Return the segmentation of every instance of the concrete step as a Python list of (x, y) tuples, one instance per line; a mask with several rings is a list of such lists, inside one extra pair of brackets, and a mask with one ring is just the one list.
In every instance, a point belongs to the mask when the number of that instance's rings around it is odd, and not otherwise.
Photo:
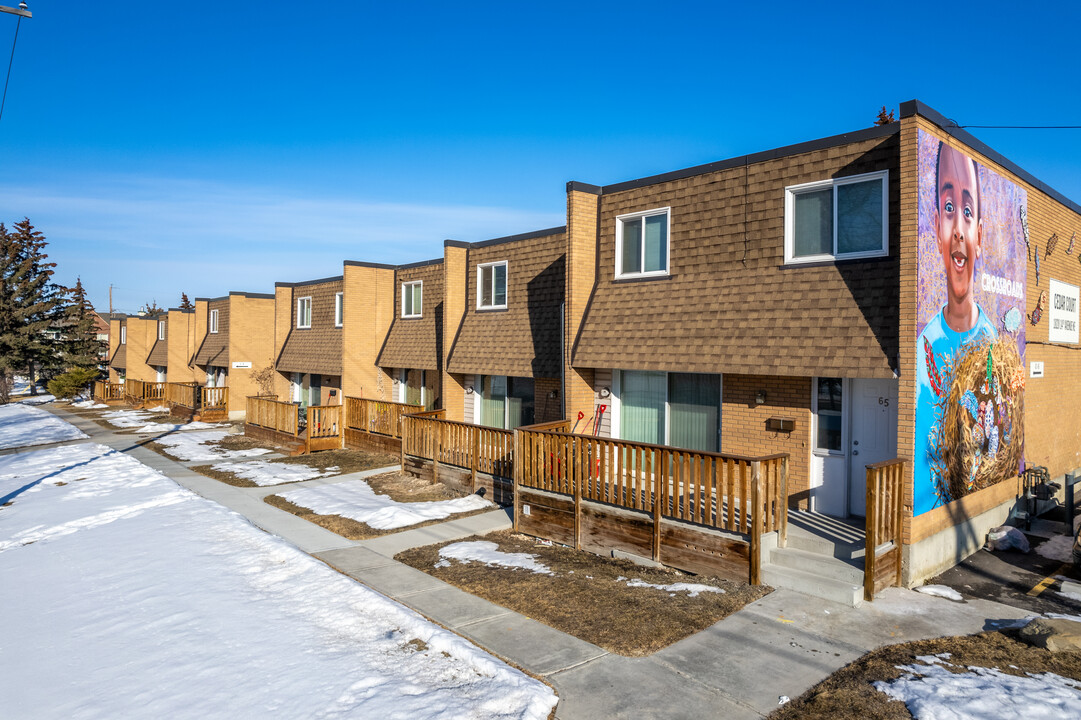
[(769, 562), (771, 564), (803, 571), (823, 577), (828, 578), (855, 585), (863, 585), (863, 572), (862, 568), (831, 556), (807, 551), (791, 547), (775, 548), (770, 551)]
[(801, 550), (811, 553), (846, 559), (853, 559), (862, 558), (866, 552), (863, 544), (845, 544), (836, 542), (829, 539), (805, 533), (789, 532), (787, 539), (787, 547)]
[(815, 597), (821, 598), (851, 607), (857, 607), (863, 603), (863, 589), (862, 584), (849, 583), (802, 570), (768, 563), (762, 567), (763, 582), (773, 587), (782, 587)]

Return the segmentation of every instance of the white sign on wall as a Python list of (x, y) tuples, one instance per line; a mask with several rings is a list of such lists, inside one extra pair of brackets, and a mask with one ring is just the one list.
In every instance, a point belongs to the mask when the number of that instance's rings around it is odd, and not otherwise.
[(1050, 283), (1049, 328), (1049, 342), (1079, 344), (1079, 287), (1052, 279)]
[(253, 366), (251, 362), (244, 362), (239, 361), (231, 363), (232, 369), (249, 369)]
[(1040, 378), (1044, 377), (1044, 365), (1043, 361), (1030, 361), (1030, 378)]

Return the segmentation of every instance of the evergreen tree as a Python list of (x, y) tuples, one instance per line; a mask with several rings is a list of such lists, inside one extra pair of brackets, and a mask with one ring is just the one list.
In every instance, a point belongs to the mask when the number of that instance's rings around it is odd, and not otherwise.
[(882, 106), (874, 123), (875, 126), (881, 126), (890, 124), (896, 121), (895, 118), (894, 112), (891, 108), (888, 112), (886, 107)]
[(150, 303), (146, 303), (138, 310), (139, 314), (145, 316), (155, 316), (160, 314), (166, 310), (156, 305), (156, 299), (153, 299)]
[(43, 234), (35, 230), (29, 220), (25, 218), (9, 230), (0, 222), (0, 402), (8, 401), (15, 373), (24, 373), (30, 383), (31, 393), (36, 394), (36, 382), (39, 369), (57, 350), (59, 325), (64, 297), (63, 292), (52, 280), (54, 263), (48, 262), (44, 249), (47, 244)]
[(181, 302), (180, 303), (179, 308), (183, 310), (189, 310), (194, 309), (194, 305), (189, 299), (186, 293), (182, 292)]
[(76, 286), (68, 290), (68, 302), (65, 307), (61, 325), (63, 330), (62, 341), (62, 359), (65, 370), (76, 369), (97, 370), (101, 364), (101, 353), (107, 348), (106, 344), (97, 338), (96, 312), (91, 304), (81, 283), (81, 278), (77, 278)]

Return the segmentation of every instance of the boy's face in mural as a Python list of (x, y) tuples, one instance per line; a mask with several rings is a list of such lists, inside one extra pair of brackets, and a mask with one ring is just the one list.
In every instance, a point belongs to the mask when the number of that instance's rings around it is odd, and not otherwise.
[(976, 169), (972, 161), (954, 148), (944, 145), (940, 149), (937, 177), (938, 203), (934, 219), (939, 249), (944, 262), (948, 300), (943, 313), (947, 323), (955, 332), (965, 332), (974, 327), (978, 318), (978, 312), (972, 292), (974, 265), (981, 253), (982, 239), (982, 225), (979, 215), (979, 193)]

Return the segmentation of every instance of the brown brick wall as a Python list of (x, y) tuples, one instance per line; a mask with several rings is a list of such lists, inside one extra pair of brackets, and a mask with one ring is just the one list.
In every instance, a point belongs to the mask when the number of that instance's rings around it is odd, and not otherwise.
[(147, 382), (156, 382), (156, 371), (146, 363), (156, 337), (157, 324), (156, 318), (132, 317), (127, 320), (127, 378)]
[[(790, 454), (788, 482), (789, 496), (793, 504), (806, 509), (809, 493), (809, 469), (812, 419), (811, 408), (811, 378), (756, 375), (725, 374), (722, 379), (722, 401), (721, 442), (722, 452), (757, 456), (778, 453)], [(766, 429), (766, 422), (771, 416), (795, 420), (795, 427), (792, 433), (771, 432)], [(766, 402), (760, 406), (756, 402), (756, 393), (766, 391)]]
[(376, 365), (378, 353), (389, 330), (394, 312), (394, 269), (345, 264), (343, 273), (344, 301), (343, 350), (343, 392), (345, 396), (389, 400), (391, 396), (391, 378)]
[[(900, 341), (901, 369), (898, 440), (899, 455), (910, 457), (913, 450), (915, 383), (915, 294), (917, 219), (917, 132), (920, 128), (955, 146), (976, 161), (1025, 188), (1028, 194), (1028, 219), (1031, 239), (1040, 253), (1041, 269), (1038, 286), (1034, 262), (1030, 259), (1027, 266), (1026, 315), (1031, 314), (1042, 291), (1049, 289), (1049, 278), (1081, 287), (1081, 238), (1076, 242), (1072, 253), (1066, 253), (1072, 234), (1081, 235), (1081, 216), (986, 157), (949, 136), (925, 118), (915, 116), (902, 121), (902, 165), (905, 174), (902, 185), (902, 255)], [(1026, 378), (1025, 407), (1025, 462), (1045, 466), (1054, 478), (1081, 466), (1081, 406), (1074, 399), (1081, 395), (1081, 346), (1048, 343), (1049, 313), (1045, 310), (1042, 321), (1033, 327), (1026, 316), (1026, 367), (1033, 361), (1044, 361), (1045, 377), (1041, 379)], [(922, 516), (914, 527), (911, 516), (911, 473), (909, 469), (905, 542), (913, 542), (939, 531), (968, 516), (963, 513), (935, 513), (931, 523)], [(988, 502), (1008, 500), (1017, 493), (995, 486), (965, 499), (968, 505), (980, 511), (990, 508)], [(1045, 255), (1047, 241), (1053, 233), (1058, 235), (1058, 245), (1050, 256)], [(955, 502), (948, 507), (963, 507)]]
[[(561, 419), (559, 391), (561, 382), (559, 378), (536, 378), (534, 382), (534, 411), (536, 423), (553, 422)], [(553, 397), (549, 396), (554, 393)]]
[[(228, 380), (230, 416), (234, 419), (241, 417), (246, 408), (245, 399), (260, 392), (259, 386), (251, 377), (254, 372), (273, 364), (274, 342), (275, 302), (274, 298), (255, 298), (234, 294), (229, 297), (229, 312), (230, 324), (228, 333), (229, 353)], [(231, 365), (235, 362), (251, 362), (251, 369), (234, 369)]]
[(445, 417), (449, 420), (472, 422), (472, 407), (466, 408), (465, 386), (469, 384), (461, 374), (450, 374), (446, 369), (451, 347), (456, 339), (464, 317), (466, 307), (468, 252), (466, 248), (446, 244), (444, 251), (443, 320), (442, 334), (443, 348), (441, 387), (441, 403), (446, 412)]
[(193, 341), (195, 332), (195, 313), (175, 309), (168, 311), (170, 340), (168, 350), (167, 381), (176, 383), (191, 382), (195, 377), (195, 370), (189, 363), (194, 353)]
[[(565, 414), (573, 420), (581, 412), (588, 418), (594, 410), (594, 371), (592, 367), (576, 367), (571, 361), (571, 352), (582, 330), (589, 301), (595, 286), (598, 239), (597, 228), (600, 199), (598, 195), (568, 188), (567, 196), (566, 273), (565, 346), (568, 350), (564, 359), (565, 390), (566, 394)], [(611, 367), (618, 363), (604, 363), (599, 367)]]

